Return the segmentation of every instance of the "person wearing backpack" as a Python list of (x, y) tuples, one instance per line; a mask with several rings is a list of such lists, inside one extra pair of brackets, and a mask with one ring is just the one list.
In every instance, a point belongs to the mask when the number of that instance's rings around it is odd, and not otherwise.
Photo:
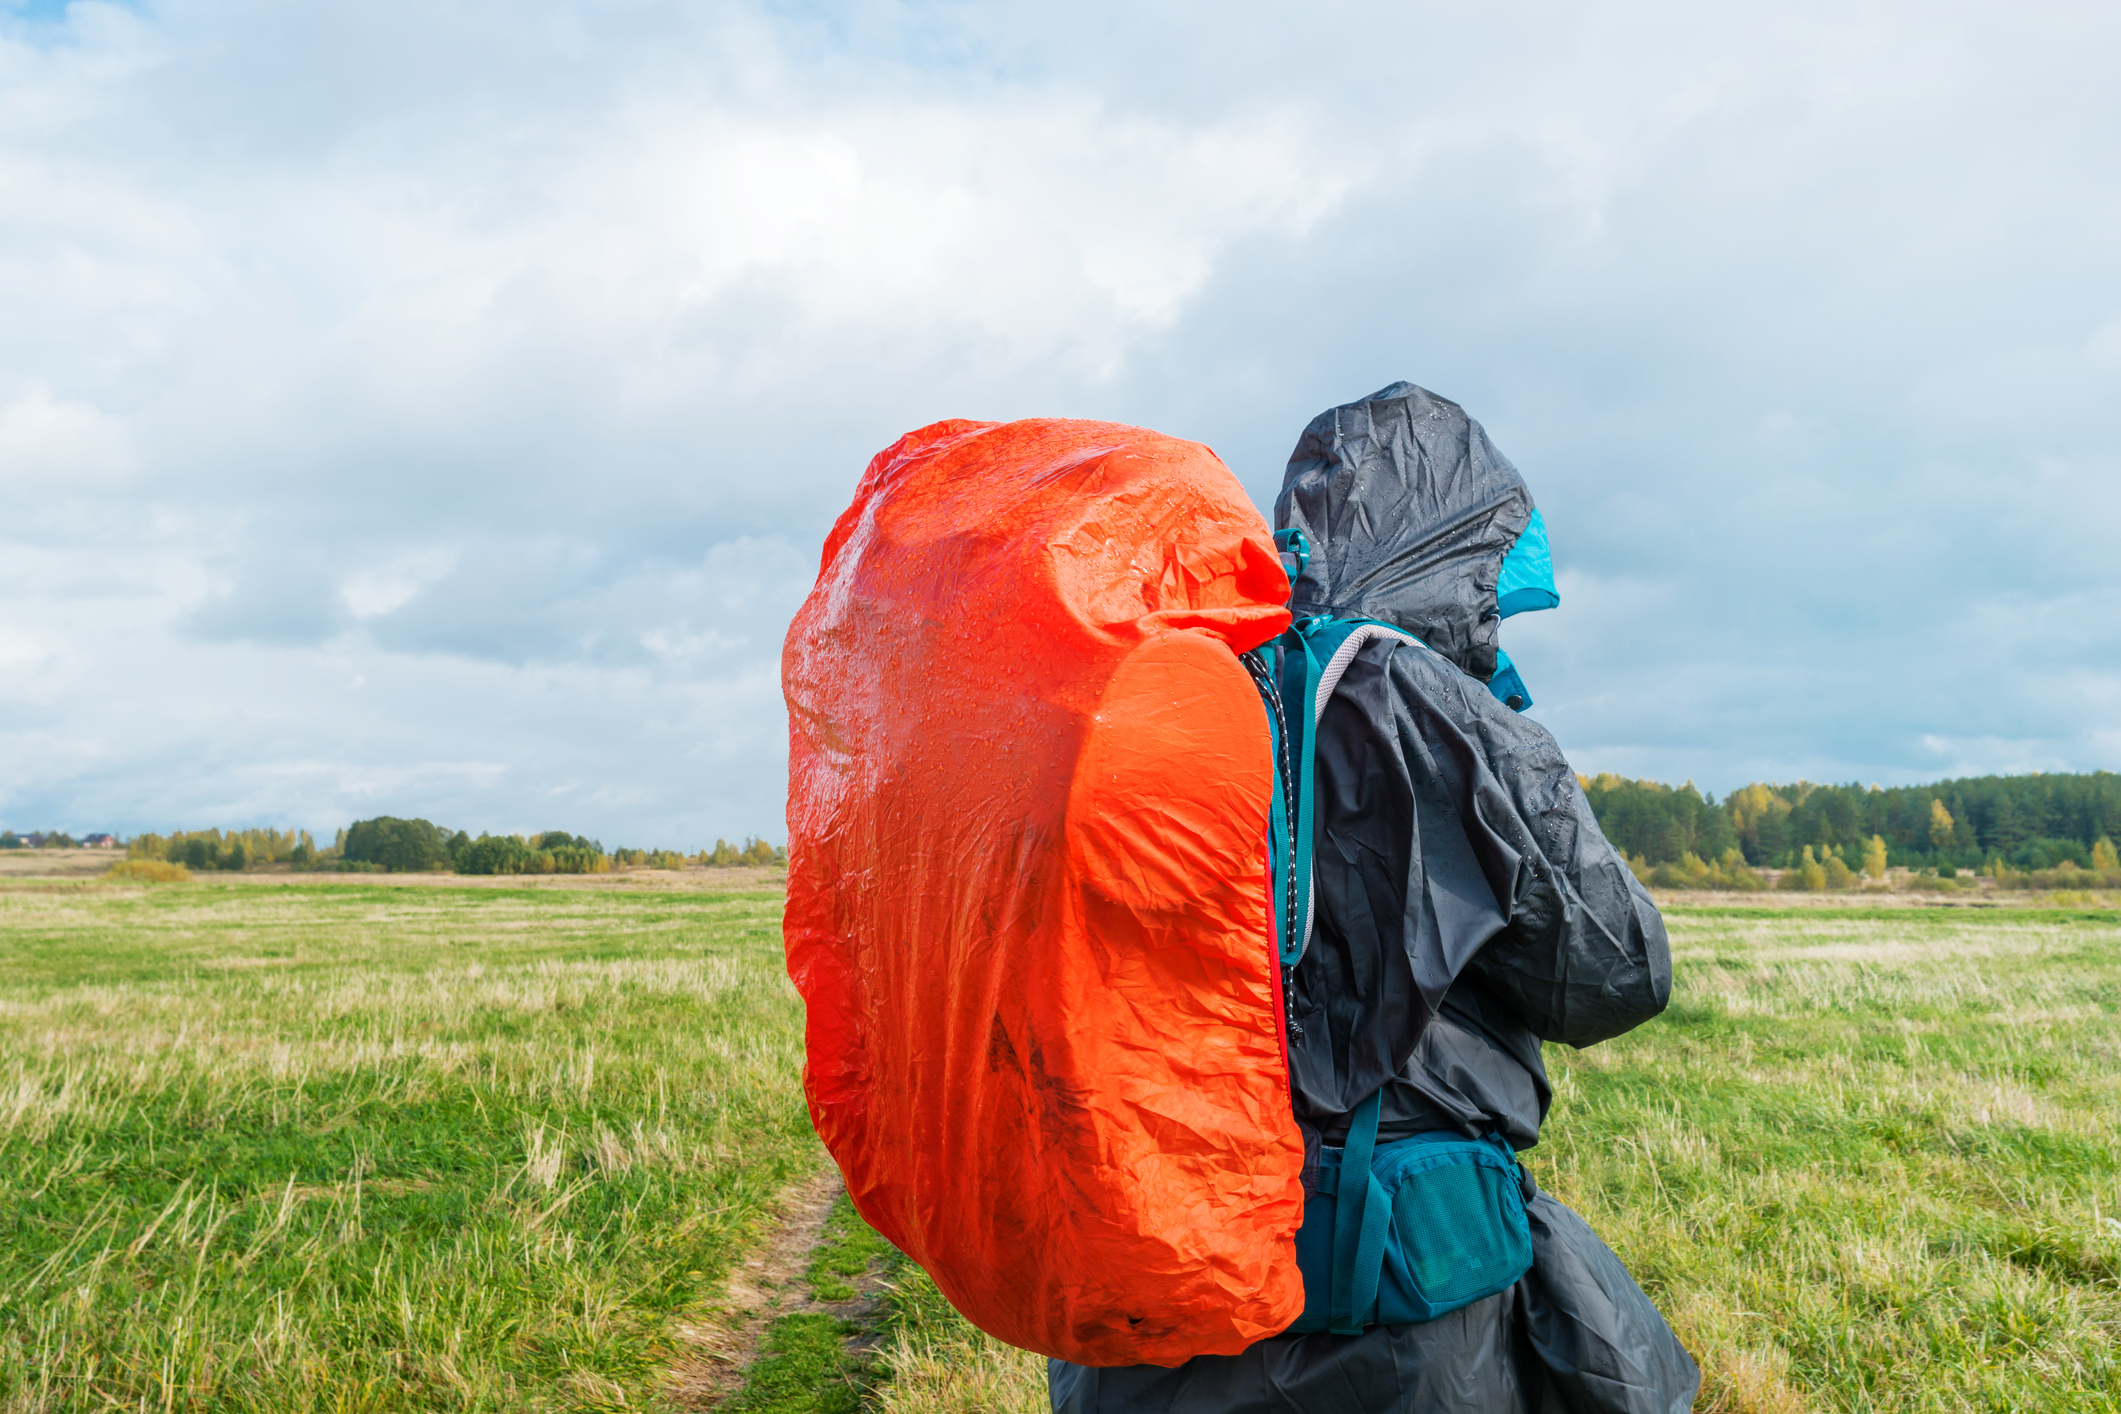
[(1691, 1409), (1700, 1373), (1659, 1312), (1584, 1220), (1538, 1188), (1513, 1155), (1534, 1146), (1551, 1099), (1541, 1044), (1595, 1045), (1658, 1015), (1670, 997), (1667, 936), (1655, 906), (1598, 827), (1575, 775), (1546, 729), (1519, 714), (1531, 697), (1498, 642), (1503, 617), (1558, 604), (1543, 522), (1521, 477), (1459, 406), (1416, 386), (1398, 383), (1314, 419), (1293, 453), (1275, 513), (1296, 623), (1273, 651), (1246, 654), (1275, 714), (1284, 830), (1278, 883), (1291, 1099), (1305, 1143), (1304, 1318), (1235, 1355), (1199, 1355), (1176, 1366), (1048, 1364), (1054, 1414), (1381, 1414), (1432, 1410), (1674, 1414)]

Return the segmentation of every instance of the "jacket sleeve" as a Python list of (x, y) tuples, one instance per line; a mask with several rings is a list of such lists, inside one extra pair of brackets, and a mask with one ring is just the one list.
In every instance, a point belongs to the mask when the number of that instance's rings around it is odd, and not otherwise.
[(1481, 684), (1418, 651), (1394, 654), (1393, 673), (1424, 737), (1450, 739), (1459, 753), (1483, 761), (1478, 787), (1465, 793), (1464, 827), (1507, 921), (1461, 969), (1512, 1008), (1542, 1040), (1585, 1046), (1622, 1034), (1662, 1011), (1670, 998), (1671, 966), (1667, 934), (1655, 905), (1599, 828), (1573, 770), (1545, 728), (1497, 703)]

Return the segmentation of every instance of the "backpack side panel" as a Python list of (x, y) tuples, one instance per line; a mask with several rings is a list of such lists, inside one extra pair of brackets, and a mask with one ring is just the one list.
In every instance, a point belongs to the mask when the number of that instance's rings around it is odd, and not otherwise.
[(1287, 1326), (1303, 1306), (1293, 1238), (1302, 1221), (1301, 1154), (1279, 1034), (1266, 844), (1272, 767), (1266, 713), (1236, 653), (1271, 639), (1286, 623), (1286, 583), (1266, 527), (1226, 468), (1204, 447), (1109, 423), (936, 424), (879, 454), (828, 542), (818, 585), (791, 627), (783, 662), (791, 725), (788, 968), (808, 1007), (806, 1086), (814, 1120), (864, 1217), (923, 1266), (965, 1316), (1005, 1341), (1083, 1364), (1179, 1363), (1199, 1353), (1232, 1353)]

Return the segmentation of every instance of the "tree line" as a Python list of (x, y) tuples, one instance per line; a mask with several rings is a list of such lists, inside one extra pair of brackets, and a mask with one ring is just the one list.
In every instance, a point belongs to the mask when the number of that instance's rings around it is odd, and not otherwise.
[(643, 867), (677, 870), (695, 864), (706, 867), (786, 866), (786, 849), (752, 837), (737, 846), (718, 838), (713, 848), (690, 854), (678, 850), (623, 847), (607, 851), (600, 841), (556, 829), (529, 836), (482, 834), (475, 838), (463, 830), (451, 831), (425, 819), (382, 816), (356, 822), (338, 831), (332, 845), (319, 849), (309, 832), (261, 830), (236, 831), (206, 830), (137, 835), (127, 846), (128, 858), (161, 860), (193, 870), (242, 870), (257, 864), (279, 863), (302, 869), (348, 872), (448, 872), (477, 875), (604, 874), (616, 868)]
[(37, 848), (70, 849), (78, 847), (80, 843), (69, 833), (55, 830), (31, 833), (27, 836), (20, 835), (11, 829), (0, 830), (0, 850), (16, 850)]
[(1816, 869), (1865, 873), (1866, 851), (1882, 849), (1885, 864), (1952, 875), (1961, 870), (2048, 871), (2066, 862), (2081, 870), (2099, 868), (2112, 854), (2112, 839), (2121, 833), (2121, 774), (2104, 772), (1967, 778), (1905, 787), (1755, 783), (1731, 792), (1720, 802), (1688, 783), (1678, 786), (1605, 774), (1579, 778), (1592, 809), (1607, 837), (1626, 854), (1652, 865), (1732, 859), (1753, 867), (1802, 868), (1807, 858)]
[[(1959, 871), (2042, 873), (2064, 865), (2104, 872), (2114, 857), (2112, 839), (2121, 833), (2121, 774), (2103, 772), (1964, 778), (1904, 787), (1753, 783), (1717, 799), (1694, 788), (1608, 774), (1579, 778), (1598, 824), (1613, 843), (1643, 868), (1683, 872), (1701, 887), (1747, 887), (1753, 869), (1816, 870), (1829, 880), (1882, 874), (1890, 866), (1953, 877)], [(135, 836), (129, 857), (160, 859), (195, 870), (236, 870), (267, 863), (355, 872), (449, 871), (481, 875), (605, 873), (616, 867), (786, 866), (786, 850), (757, 838), (693, 851), (604, 847), (599, 841), (557, 829), (532, 835), (471, 835), (422, 820), (383, 816), (352, 823), (324, 849), (305, 831), (211, 829)]]
[(159, 859), (194, 870), (242, 870), (254, 864), (281, 863), (308, 868), (319, 855), (309, 831), (264, 829), (232, 830), (207, 829), (166, 834), (148, 833), (135, 836), (127, 845), (127, 857)]

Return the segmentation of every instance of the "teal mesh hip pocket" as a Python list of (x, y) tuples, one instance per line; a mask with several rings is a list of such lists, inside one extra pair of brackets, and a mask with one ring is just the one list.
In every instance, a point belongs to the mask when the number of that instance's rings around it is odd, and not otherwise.
[(1520, 1173), (1512, 1152), (1499, 1136), (1471, 1141), (1456, 1133), (1428, 1133), (1374, 1147), (1378, 1096), (1357, 1110), (1346, 1149), (1323, 1151), (1317, 1189), (1309, 1200), (1297, 1244), (1306, 1295), (1305, 1311), (1290, 1330), (1355, 1332), (1373, 1324), (1402, 1324), (1426, 1321), (1501, 1291), (1520, 1280), (1534, 1259)]

